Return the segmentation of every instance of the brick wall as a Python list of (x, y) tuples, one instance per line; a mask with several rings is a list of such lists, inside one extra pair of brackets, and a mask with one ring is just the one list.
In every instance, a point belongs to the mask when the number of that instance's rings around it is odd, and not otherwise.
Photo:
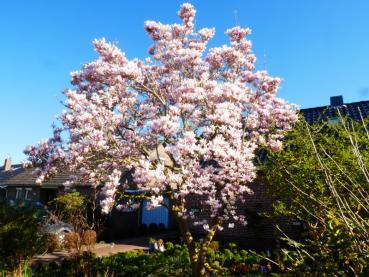
[[(12, 201), (16, 202), (19, 201), (23, 201), (27, 202), (34, 203), (38, 202), (40, 197), (40, 188), (38, 187), (16, 186), (6, 187), (6, 200), (7, 202)], [(16, 199), (17, 194), (17, 190), (19, 191), (18, 194), (18, 199)]]
[[(233, 228), (227, 228), (228, 223), (224, 224), (225, 228), (221, 231), (218, 231), (215, 239), (222, 241), (234, 241), (244, 246), (255, 249), (262, 250), (272, 249), (276, 247), (278, 233), (275, 227), (275, 222), (269, 218), (258, 215), (261, 212), (268, 212), (272, 211), (272, 207), (273, 199), (268, 194), (266, 185), (260, 182), (256, 182), (249, 185), (253, 191), (253, 195), (244, 194), (245, 202), (237, 201), (237, 214), (244, 215), (249, 223), (245, 226), (236, 223)], [(201, 206), (201, 198), (192, 196), (187, 199), (187, 206), (191, 209), (195, 210)], [(193, 226), (192, 224), (191, 228), (193, 232), (200, 236), (201, 236), (205, 233), (202, 226)], [(205, 210), (201, 210), (196, 213), (196, 217), (199, 219), (209, 218), (209, 212)]]

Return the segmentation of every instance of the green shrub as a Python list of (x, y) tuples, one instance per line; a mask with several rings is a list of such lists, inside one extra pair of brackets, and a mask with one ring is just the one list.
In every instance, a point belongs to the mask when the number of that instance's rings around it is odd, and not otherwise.
[[(281, 267), (303, 272), (317, 272), (318, 276), (330, 275), (347, 276), (363, 274), (367, 277), (369, 265), (369, 212), (368, 207), (369, 173), (369, 134), (367, 130), (368, 122), (357, 122), (343, 118), (341, 123), (333, 124), (326, 122), (309, 126), (302, 119), (289, 134), (284, 142), (285, 150), (279, 153), (268, 153), (268, 158), (263, 163), (261, 173), (264, 175), (271, 192), (277, 200), (274, 205), (275, 219), (282, 219), (281, 229), (283, 230), (282, 237), (287, 243), (289, 250), (284, 250), (281, 254)], [(300, 238), (290, 239), (286, 233), (294, 221), (300, 222), (303, 231)]]
[(51, 209), (51, 211), (59, 220), (70, 223), (73, 227), (76, 232), (80, 232), (88, 228), (87, 215), (87, 201), (85, 197), (78, 192), (71, 192), (69, 193), (65, 193), (61, 194), (54, 199), (48, 203)]
[(47, 250), (48, 236), (42, 232), (42, 228), (41, 221), (36, 210), (23, 206), (17, 206), (13, 207), (5, 204), (0, 204), (0, 271), (4, 270), (9, 272), (11, 276), (21, 276), (28, 265), (30, 259), (36, 254), (42, 253)]
[[(112, 256), (102, 257), (96, 257), (90, 254), (86, 253), (78, 258), (64, 261), (60, 267), (53, 263), (47, 265), (42, 265), (34, 271), (33, 276), (39, 277), (54, 276), (128, 276), (142, 277), (151, 276), (191, 276), (191, 272), (189, 254), (187, 248), (181, 245), (175, 245), (171, 243), (167, 243), (165, 252), (158, 252), (148, 253), (141, 250), (121, 253)], [(242, 250), (238, 251), (235, 246), (230, 246), (232, 247), (222, 250), (209, 249), (207, 254), (208, 260), (208, 264), (207, 268), (211, 276), (258, 276), (262, 261), (259, 255), (250, 251)]]

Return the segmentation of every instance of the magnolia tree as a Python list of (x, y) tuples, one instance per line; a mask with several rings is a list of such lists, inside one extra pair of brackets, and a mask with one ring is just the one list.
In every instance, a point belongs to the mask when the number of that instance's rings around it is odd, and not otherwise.
[[(79, 173), (70, 181), (88, 183), (94, 186), (104, 184), (101, 191), (104, 198), (101, 202), (102, 210), (107, 213), (115, 203), (117, 193), (129, 186), (121, 181), (122, 173), (131, 169), (137, 187), (151, 197), (151, 209), (163, 203), (163, 195), (170, 199), (170, 209), (177, 219), (179, 227), (190, 252), (194, 276), (204, 275), (204, 253), (217, 230), (237, 224), (246, 224), (244, 216), (236, 214), (235, 203), (246, 193), (252, 193), (247, 185), (254, 180), (256, 168), (253, 162), (257, 148), (267, 146), (276, 151), (281, 149), (283, 135), (297, 119), (295, 107), (275, 96), (281, 80), (270, 76), (266, 71), (255, 71), (255, 56), (251, 50), (251, 43), (247, 38), (251, 31), (247, 28), (235, 27), (226, 31), (230, 44), (205, 50), (207, 43), (214, 35), (215, 29), (204, 28), (196, 32), (194, 28), (195, 8), (190, 4), (183, 4), (178, 13), (183, 23), (168, 25), (153, 21), (145, 21), (145, 29), (154, 42), (149, 51), (150, 57), (143, 60), (137, 59), (129, 60), (119, 48), (103, 39), (93, 41), (99, 58), (95, 61), (84, 65), (81, 71), (71, 72), (74, 89), (65, 91), (66, 109), (60, 116), (61, 128), (54, 127), (54, 136), (36, 146), (29, 146), (25, 151), (28, 156), (26, 165), (36, 167), (39, 183), (64, 170)], [(200, 220), (186, 207), (186, 199), (190, 194), (203, 198), (203, 210), (209, 211), (209, 218)], [(207, 235), (198, 248), (195, 243), (188, 226), (189, 222), (202, 225)], [(162, 154), (152, 155), (153, 151)]]

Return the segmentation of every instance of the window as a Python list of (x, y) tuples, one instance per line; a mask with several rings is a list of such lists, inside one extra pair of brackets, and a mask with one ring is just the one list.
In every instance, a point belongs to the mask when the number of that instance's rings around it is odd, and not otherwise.
[(15, 196), (16, 200), (20, 200), (22, 193), (22, 188), (16, 188), (16, 198)]
[(24, 200), (28, 200), (27, 201), (31, 200), (31, 198), (32, 188), (26, 188), (25, 191)]
[(340, 123), (340, 118), (336, 117), (331, 117), (333, 118), (328, 118), (328, 124), (329, 126), (336, 125)]
[(190, 212), (194, 214), (199, 214), (197, 213), (201, 212), (201, 208), (198, 206), (191, 206), (190, 208)]

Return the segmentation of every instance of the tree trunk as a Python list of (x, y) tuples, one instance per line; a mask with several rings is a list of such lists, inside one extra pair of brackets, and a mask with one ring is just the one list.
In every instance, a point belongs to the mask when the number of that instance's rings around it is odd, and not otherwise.
[(211, 242), (220, 223), (219, 221), (216, 221), (204, 239), (199, 248), (196, 248), (195, 242), (191, 233), (188, 227), (186, 220), (179, 216), (175, 209), (173, 206), (171, 210), (173, 213), (178, 223), (181, 234), (187, 247), (189, 251), (190, 259), (191, 263), (192, 275), (194, 277), (203, 277), (207, 276), (205, 264), (206, 262), (206, 254), (209, 246)]
[(193, 263), (191, 262), (192, 272), (192, 276), (195, 277), (203, 277), (207, 276), (206, 271), (206, 269), (204, 265), (204, 262), (199, 259)]

